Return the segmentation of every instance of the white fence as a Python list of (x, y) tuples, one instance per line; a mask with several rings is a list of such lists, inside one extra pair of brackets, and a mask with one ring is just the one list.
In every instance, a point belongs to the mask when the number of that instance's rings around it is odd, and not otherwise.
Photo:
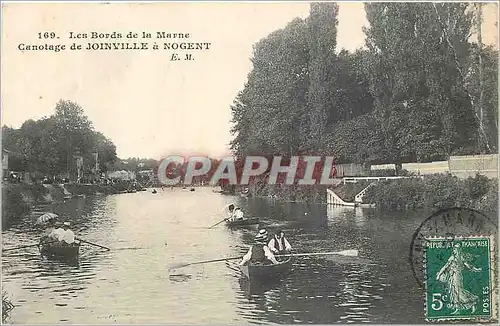
[[(425, 163), (402, 163), (402, 169), (421, 175), (426, 175), (440, 173), (449, 173), (460, 178), (464, 178), (473, 177), (477, 174), (485, 175), (489, 178), (498, 178), (498, 154), (491, 154), (487, 155), (454, 156), (450, 157), (448, 161), (440, 161)], [(370, 170), (395, 170), (395, 164), (383, 164), (381, 165), (372, 165)]]
[(449, 161), (449, 169), (451, 174), (461, 178), (473, 177), (477, 174), (481, 174), (486, 176), (490, 178), (498, 178), (498, 154), (492, 154), (490, 155), (459, 156), (454, 156), (450, 157)]
[(402, 163), (402, 169), (422, 175), (434, 174), (439, 173), (445, 173), (449, 172), (449, 161), (435, 161), (437, 162), (421, 163)]

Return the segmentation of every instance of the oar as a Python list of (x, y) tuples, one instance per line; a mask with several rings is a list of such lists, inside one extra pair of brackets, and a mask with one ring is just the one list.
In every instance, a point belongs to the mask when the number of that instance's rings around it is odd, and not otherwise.
[(110, 249), (110, 248), (96, 244), (82, 239), (77, 238), (75, 239), (81, 242), (96, 246), (97, 247), (101, 247), (99, 248), (106, 249), (108, 252)]
[(185, 267), (192, 265), (202, 264), (214, 262), (225, 261), (240, 259), (244, 258), (242, 257), (244, 256), (240, 256), (236, 257), (231, 257), (218, 259), (202, 261), (195, 262), (189, 263), (185, 263), (175, 264), (170, 267), (169, 270), (174, 269)]
[[(229, 219), (231, 217), (228, 217), (209, 227), (208, 229), (212, 228)], [(226, 205), (221, 209), (221, 212), (224, 212), (225, 209), (232, 205), (234, 205), (234, 203), (230, 203)]]
[(345, 251), (329, 252), (323, 252), (311, 253), (285, 254), (276, 255), (276, 257), (298, 256), (307, 256), (326, 255), (338, 255), (356, 257), (358, 256), (358, 250), (343, 250)]
[[(38, 246), (41, 244), (39, 243), (35, 244), (27, 245), (17, 247), (9, 248), (5, 249), (2, 249), (3, 252), (8, 251), (22, 249), (32, 247)], [(50, 242), (44, 242), (47, 244), (53, 243), (57, 243), (57, 241), (54, 241)]]
[(8, 251), (21, 249), (26, 248), (38, 246), (40, 244), (30, 244), (32, 245), (27, 245), (16, 247), (4, 249), (2, 249), (3, 252)]
[[(308, 253), (290, 254), (275, 255), (276, 257), (297, 256), (303, 256), (326, 255), (333, 255), (354, 256), (358, 256), (358, 250), (343, 250), (345, 251), (329, 252)], [(214, 262), (227, 261), (231, 260), (242, 259), (242, 255), (241, 256), (235, 257), (216, 259), (212, 260), (201, 261), (190, 263), (184, 263), (172, 265), (168, 270), (175, 269), (185, 267), (192, 265), (209, 263)]]
[(225, 221), (229, 219), (230, 218), (226, 218), (213, 225), (208, 228), (209, 229), (214, 227)]

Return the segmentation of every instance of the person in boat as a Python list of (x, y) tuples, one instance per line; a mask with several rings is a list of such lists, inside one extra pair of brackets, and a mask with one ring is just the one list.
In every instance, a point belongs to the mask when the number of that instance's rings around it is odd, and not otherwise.
[(56, 230), (56, 223), (54, 219), (52, 219), (48, 221), (47, 226), (40, 240), (41, 243), (45, 243), (58, 241), (58, 237), (56, 236), (54, 231)]
[(71, 245), (75, 243), (75, 236), (74, 232), (70, 229), (70, 223), (68, 222), (64, 222), (63, 225), (64, 232), (62, 234), (61, 241), (63, 245)]
[(241, 266), (245, 265), (249, 263), (253, 265), (264, 265), (279, 264), (272, 252), (267, 245), (267, 239), (268, 235), (266, 230), (260, 230), (255, 239), (255, 244), (251, 246), (251, 247), (240, 263)]
[(235, 208), (229, 219), (230, 222), (233, 222), (240, 221), (244, 219), (244, 215), (242, 210), (239, 208)]
[(228, 211), (227, 220), (229, 221), (233, 218), (235, 210), (235, 206), (234, 204), (230, 204), (228, 207)]
[(273, 238), (269, 241), (268, 246), (274, 254), (283, 254), (291, 251), (292, 249), (291, 245), (285, 237), (285, 235), (283, 231), (282, 230), (278, 230), (275, 234)]
[(57, 242), (61, 242), (63, 238), (65, 231), (62, 226), (64, 225), (58, 221), (55, 225), (55, 229), (52, 232), (50, 238)]

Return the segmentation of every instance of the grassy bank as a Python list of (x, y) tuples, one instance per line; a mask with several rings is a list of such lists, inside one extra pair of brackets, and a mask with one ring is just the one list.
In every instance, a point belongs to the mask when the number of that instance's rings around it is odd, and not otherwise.
[(97, 193), (108, 194), (115, 194), (125, 191), (131, 187), (130, 182), (123, 182), (112, 185), (80, 184), (67, 184), (63, 185), (57, 184), (44, 185), (40, 184), (22, 184), (2, 183), (2, 229), (10, 225), (18, 219), (28, 213), (35, 205), (60, 202), (69, 197), (80, 195), (90, 196)]
[(288, 202), (301, 202), (320, 203), (325, 202), (326, 186), (321, 186), (293, 185), (279, 184), (271, 185), (263, 182), (253, 183), (249, 185), (250, 192), (252, 196), (263, 197), (273, 197), (278, 200)]
[(42, 185), (25, 185), (2, 183), (2, 229), (12, 221), (28, 213), (32, 207), (38, 203), (46, 203), (49, 199), (49, 190)]
[(449, 175), (439, 174), (426, 177), (422, 179), (417, 178), (413, 179), (404, 179), (380, 182), (376, 183), (373, 187), (369, 188), (364, 197), (363, 201), (369, 203), (374, 203), (378, 209), (389, 211), (403, 210), (424, 208), (431, 209), (437, 209), (456, 206), (473, 208), (484, 211), (498, 211), (498, 185), (496, 180), (491, 180), (483, 176), (478, 175), (474, 178), (462, 179)]
[[(498, 211), (498, 185), (496, 180), (492, 180), (478, 174), (475, 178), (462, 179), (446, 174), (429, 175), (422, 179), (418, 178), (383, 181), (378, 182), (368, 189), (363, 199), (364, 203), (373, 203), (378, 208), (385, 211), (392, 211), (416, 209), (437, 209), (449, 207), (467, 207), (485, 211), (494, 212)], [(264, 182), (255, 182), (249, 186), (252, 196), (272, 196), (281, 201), (291, 201), (315, 203), (326, 203), (326, 186), (307, 186), (278, 184), (274, 185), (269, 185)], [(356, 195), (371, 183), (367, 181), (343, 184), (331, 187), (337, 195), (347, 202), (353, 202)]]

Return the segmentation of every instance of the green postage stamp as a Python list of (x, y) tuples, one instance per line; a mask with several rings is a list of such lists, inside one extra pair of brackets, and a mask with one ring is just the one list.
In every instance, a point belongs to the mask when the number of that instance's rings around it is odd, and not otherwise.
[(424, 261), (426, 276), (426, 301), (425, 312), (427, 321), (467, 319), (478, 321), (491, 321), (496, 319), (496, 273), (494, 238), (489, 236), (468, 236), (451, 238), (441, 237), (427, 238), (425, 242), (425, 257)]

